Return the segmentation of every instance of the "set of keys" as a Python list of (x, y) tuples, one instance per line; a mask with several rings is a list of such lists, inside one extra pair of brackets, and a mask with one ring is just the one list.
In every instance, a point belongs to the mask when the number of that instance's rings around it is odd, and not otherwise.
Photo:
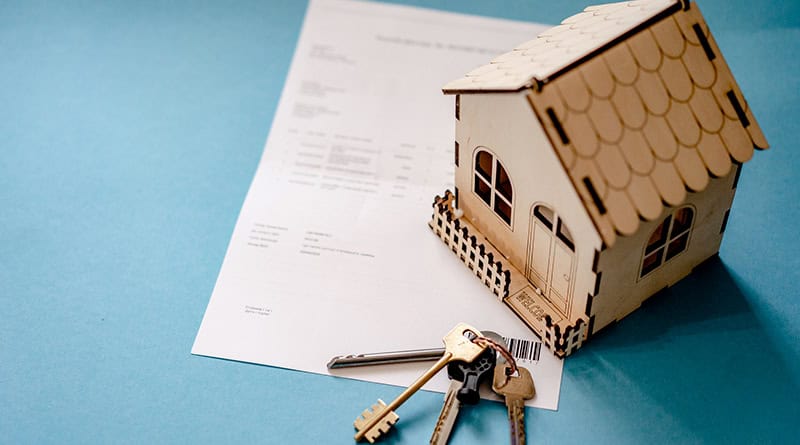
[(462, 404), (473, 405), (480, 401), (479, 386), (491, 376), (493, 391), (503, 398), (507, 407), (512, 445), (525, 445), (525, 423), (524, 422), (525, 401), (536, 395), (532, 378), (529, 370), (517, 366), (515, 360), (507, 350), (501, 337), (495, 334), (486, 336), (476, 329), (461, 322), (443, 338), (444, 350), (422, 350), (360, 356), (336, 357), (328, 366), (332, 368), (370, 364), (391, 363), (427, 360), (440, 356), (435, 364), (388, 405), (380, 399), (355, 420), (354, 426), (357, 431), (354, 437), (356, 441), (366, 440), (372, 444), (390, 429), (400, 419), (394, 411), (442, 369), (447, 367), (451, 383), (444, 397), (443, 405), (430, 440), (430, 445), (444, 445), (449, 440)]

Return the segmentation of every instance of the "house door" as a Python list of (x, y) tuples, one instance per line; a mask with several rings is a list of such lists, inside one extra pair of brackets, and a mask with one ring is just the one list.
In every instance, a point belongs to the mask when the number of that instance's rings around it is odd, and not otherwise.
[(526, 269), (526, 277), (540, 289), (543, 295), (557, 308), (568, 316), (572, 296), (575, 260), (575, 246), (571, 235), (561, 218), (549, 208), (543, 205), (535, 205), (531, 217), (528, 263)]

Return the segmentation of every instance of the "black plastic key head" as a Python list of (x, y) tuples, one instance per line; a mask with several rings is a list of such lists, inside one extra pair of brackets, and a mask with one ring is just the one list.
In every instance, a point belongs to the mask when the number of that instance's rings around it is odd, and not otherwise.
[(479, 390), (479, 385), (488, 378), (490, 379), (493, 374), (496, 363), (496, 358), (495, 351), (488, 347), (484, 352), (479, 355), (473, 362), (469, 363), (461, 361), (454, 361), (448, 364), (448, 376), (452, 379), (461, 381), (462, 385), (456, 396), (459, 401), (464, 404), (477, 404), (480, 399)]

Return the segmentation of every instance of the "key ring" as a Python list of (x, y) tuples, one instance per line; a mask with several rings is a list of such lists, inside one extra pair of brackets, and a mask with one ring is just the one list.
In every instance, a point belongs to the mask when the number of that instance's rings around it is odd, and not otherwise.
[(470, 340), (474, 343), (482, 347), (487, 347), (493, 349), (502, 355), (503, 357), (509, 365), (509, 367), (506, 371), (506, 375), (510, 376), (518, 372), (518, 370), (516, 362), (514, 358), (508, 350), (501, 344), (489, 338), (479, 335), (472, 331), (468, 331), (475, 336)]

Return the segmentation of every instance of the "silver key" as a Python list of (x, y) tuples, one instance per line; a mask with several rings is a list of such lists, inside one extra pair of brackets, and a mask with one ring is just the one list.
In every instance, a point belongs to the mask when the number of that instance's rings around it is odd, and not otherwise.
[(525, 421), (524, 417), (525, 411), (525, 401), (534, 397), (535, 393), (535, 389), (532, 377), (530, 373), (526, 368), (518, 367), (518, 375), (508, 375), (508, 371), (510, 367), (509, 363), (503, 364), (498, 363), (494, 373), (493, 390), (499, 395), (504, 398), (508, 411), (508, 417), (510, 426), (511, 442), (512, 445), (522, 445), (526, 444)]
[(461, 407), (461, 403), (457, 397), (458, 392), (461, 387), (462, 383), (455, 379), (452, 380), (444, 397), (444, 403), (436, 423), (434, 430), (430, 439), (430, 445), (446, 445), (454, 427), (459, 412)]
[(327, 369), (335, 369), (339, 368), (402, 363), (439, 360), (445, 352), (445, 348), (432, 348), (430, 349), (423, 349), (377, 353), (350, 355), (333, 357), (327, 364)]
[[(432, 348), (428, 349), (421, 349), (397, 351), (375, 353), (346, 355), (333, 357), (327, 364), (327, 369), (337, 369), (341, 368), (403, 363), (429, 361), (434, 361), (440, 359), (445, 352), (445, 348)], [(483, 335), (496, 341), (504, 345), (503, 337), (492, 331), (482, 331)]]

